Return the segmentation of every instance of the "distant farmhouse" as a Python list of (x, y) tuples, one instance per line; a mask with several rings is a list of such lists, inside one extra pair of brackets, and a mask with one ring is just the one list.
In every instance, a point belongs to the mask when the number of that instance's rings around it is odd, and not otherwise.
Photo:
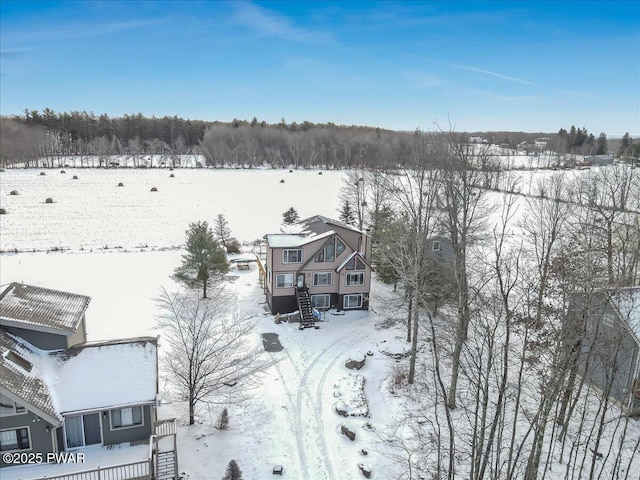
[[(0, 295), (0, 449), (4, 452), (36, 452), (44, 454), (71, 450), (92, 445), (111, 445), (126, 442), (150, 440), (157, 419), (156, 408), (159, 403), (157, 338), (145, 337), (99, 342), (87, 342), (85, 313), (91, 299), (86, 296), (12, 282)], [(2, 460), (0, 467), (8, 466)]]
[(640, 287), (633, 287), (611, 292), (605, 291), (596, 292), (589, 300), (582, 297), (575, 298), (570, 311), (585, 327), (585, 332), (581, 342), (580, 363), (581, 374), (594, 386), (607, 394), (608, 398), (629, 415), (640, 415)]
[(286, 313), (300, 310), (302, 315), (311, 308), (326, 309), (331, 307), (339, 309), (368, 309), (371, 277), (371, 237), (366, 233), (344, 223), (318, 215), (298, 222), (294, 227), (294, 233), (279, 233), (266, 235), (266, 254), (260, 264), (261, 275), (266, 297), (271, 313)]

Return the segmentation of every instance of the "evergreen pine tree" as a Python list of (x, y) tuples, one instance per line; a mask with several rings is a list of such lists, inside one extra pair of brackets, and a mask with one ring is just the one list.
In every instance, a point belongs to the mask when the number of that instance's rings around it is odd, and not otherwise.
[(283, 216), (283, 222), (281, 222), (285, 225), (291, 225), (295, 223), (299, 220), (299, 216), (298, 212), (293, 208), (295, 207), (292, 207), (282, 214)]
[(231, 231), (229, 227), (228, 222), (222, 214), (219, 214), (215, 220), (214, 233), (215, 236), (222, 246), (226, 249), (228, 248), (229, 241), (231, 238)]
[(355, 225), (355, 216), (353, 211), (350, 206), (349, 202), (346, 199), (341, 209), (339, 218), (343, 222), (350, 225)]
[(222, 480), (242, 480), (242, 473), (238, 466), (237, 462), (235, 460), (231, 460), (228, 465), (225, 474), (222, 478)]
[(597, 155), (602, 155), (607, 154), (608, 150), (608, 144), (606, 135), (603, 131), (599, 136), (597, 140), (596, 156)]
[(183, 260), (182, 264), (175, 269), (173, 278), (191, 288), (202, 287), (203, 293), (203, 298), (207, 298), (207, 289), (210, 284), (224, 276), (229, 270), (225, 251), (214, 237), (213, 232), (206, 221), (191, 223), (186, 233), (187, 237), (185, 249), (187, 253), (182, 256)]
[(632, 143), (632, 139), (629, 134), (630, 133), (626, 132), (621, 141), (618, 154), (619, 153), (621, 155), (625, 154), (627, 150), (631, 145)]

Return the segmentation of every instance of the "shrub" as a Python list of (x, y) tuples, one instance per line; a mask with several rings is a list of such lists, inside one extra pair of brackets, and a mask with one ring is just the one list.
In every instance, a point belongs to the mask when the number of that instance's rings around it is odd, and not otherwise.
[(227, 408), (225, 407), (222, 411), (219, 418), (217, 428), (220, 430), (226, 430), (228, 429), (229, 417)]
[(241, 250), (241, 246), (239, 242), (236, 238), (231, 238), (226, 247), (227, 253), (232, 254), (238, 254), (242, 253)]
[(229, 463), (224, 477), (222, 477), (222, 480), (242, 480), (242, 473), (239, 468), (237, 463), (235, 460), (231, 460)]

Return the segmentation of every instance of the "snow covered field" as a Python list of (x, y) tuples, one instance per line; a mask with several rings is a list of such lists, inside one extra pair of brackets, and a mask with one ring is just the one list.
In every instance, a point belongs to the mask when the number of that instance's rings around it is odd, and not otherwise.
[[(106, 247), (129, 249), (173, 247), (182, 245), (189, 222), (205, 220), (212, 224), (219, 213), (225, 215), (235, 236), (242, 241), (252, 241), (276, 230), (282, 222), (282, 213), (293, 206), (302, 218), (318, 214), (337, 217), (338, 194), (344, 172), (310, 170), (306, 171), (272, 170), (150, 169), (85, 169), (65, 168), (63, 173), (58, 169), (8, 169), (0, 174), (0, 205), (8, 214), (0, 216), (2, 235), (0, 246), (2, 250), (45, 250), (54, 248), (95, 250)], [(53, 203), (45, 204), (46, 198), (53, 198)], [(14, 189), (19, 195), (9, 195)], [(158, 192), (150, 192), (154, 186)]]

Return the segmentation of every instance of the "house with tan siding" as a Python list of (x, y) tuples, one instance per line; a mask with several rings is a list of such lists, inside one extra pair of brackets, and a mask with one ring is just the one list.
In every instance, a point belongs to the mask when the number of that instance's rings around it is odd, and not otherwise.
[(341, 309), (368, 309), (371, 278), (371, 236), (345, 223), (318, 215), (299, 221), (294, 227), (293, 232), (266, 235), (266, 256), (264, 260), (264, 290), (270, 310), (273, 314), (294, 312), (299, 309), (299, 295), (305, 291), (312, 308), (325, 309), (332, 308)]

